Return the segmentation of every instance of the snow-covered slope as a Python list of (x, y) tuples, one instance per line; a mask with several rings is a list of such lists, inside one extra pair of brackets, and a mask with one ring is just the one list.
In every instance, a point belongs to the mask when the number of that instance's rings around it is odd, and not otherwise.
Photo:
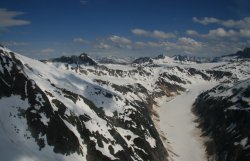
[(169, 101), (161, 101), (159, 112), (160, 118), (160, 125), (161, 129), (166, 135), (167, 142), (167, 146), (169, 154), (174, 161), (206, 161), (206, 154), (205, 149), (203, 144), (203, 140), (200, 136), (201, 134), (200, 129), (196, 128), (197, 124), (194, 123), (195, 117), (191, 111), (192, 105), (196, 98), (198, 94), (205, 90), (209, 89), (216, 85), (214, 81), (214, 83), (208, 82), (197, 82), (196, 84), (191, 86), (188, 91), (176, 97)]
[(186, 91), (198, 83), (230, 82), (231, 83), (246, 77), (233, 73), (228, 69), (229, 65), (223, 62), (201, 64), (197, 63), (181, 63), (168, 57), (160, 57), (156, 59), (147, 59), (151, 62), (138, 65), (110, 64), (106, 65), (100, 64), (84, 53), (79, 56), (63, 57), (41, 62), (15, 53), (4, 47), (0, 47), (0, 141), (5, 144), (0, 145), (1, 157), (5, 160), (47, 160), (65, 160), (108, 161), (112, 160), (131, 161), (166, 161), (170, 157), (155, 126), (154, 118), (158, 118), (158, 113), (154, 110), (157, 105), (156, 99), (172, 98)]
[(85, 76), (75, 72), (59, 69), (35, 60), (14, 53), (5, 48), (0, 48), (0, 99), (1, 114), (0, 121), (0, 139), (3, 144), (0, 145), (1, 158), (5, 160), (83, 160), (91, 161), (104, 160), (166, 160), (167, 152), (163, 147), (162, 143), (150, 117), (149, 109), (151, 104), (145, 100), (148, 96), (145, 88), (139, 85), (134, 85), (130, 88), (139, 91), (144, 89), (144, 94), (140, 94), (141, 99), (135, 94), (136, 98), (130, 99), (115, 90), (105, 86), (101, 86), (95, 81)]
[(198, 117), (198, 121), (203, 131), (203, 135), (211, 138), (206, 142), (207, 152), (212, 160), (221, 161), (245, 161), (250, 160), (250, 141), (249, 143), (250, 132), (249, 128), (250, 122), (250, 79), (246, 79), (246, 80), (238, 82), (234, 84), (225, 84), (219, 85), (212, 89), (208, 91), (201, 94), (197, 99), (194, 105), (194, 109), (193, 110)]
[(250, 61), (244, 60), (238, 60), (240, 61), (235, 61), (229, 62), (225, 64), (214, 67), (213, 70), (225, 71), (230, 72), (234, 74), (236, 79), (240, 80), (244, 80), (250, 78)]

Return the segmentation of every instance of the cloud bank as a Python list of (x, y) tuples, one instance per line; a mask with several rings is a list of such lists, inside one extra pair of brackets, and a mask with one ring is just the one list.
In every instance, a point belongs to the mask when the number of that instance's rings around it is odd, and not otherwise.
[(0, 28), (5, 29), (9, 27), (18, 26), (27, 25), (31, 23), (31, 22), (27, 20), (17, 19), (15, 18), (24, 14), (23, 12), (11, 11), (8, 10), (4, 8), (0, 8)]
[(135, 28), (137, 29), (132, 29), (131, 31), (134, 35), (139, 36), (149, 37), (159, 39), (167, 39), (174, 38), (177, 36), (173, 33), (167, 33), (163, 31), (157, 30), (150, 31), (142, 29)]

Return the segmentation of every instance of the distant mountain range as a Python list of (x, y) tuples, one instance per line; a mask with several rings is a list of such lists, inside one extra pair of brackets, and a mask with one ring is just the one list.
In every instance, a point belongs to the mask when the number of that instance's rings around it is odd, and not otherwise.
[(44, 62), (48, 61), (55, 62), (62, 62), (70, 64), (77, 64), (94, 65), (94, 66), (98, 64), (116, 64), (127, 65), (131, 64), (138, 65), (149, 65), (158, 64), (154, 62), (156, 62), (167, 60), (172, 63), (174, 62), (178, 63), (208, 63), (213, 62), (228, 61), (232, 61), (242, 59), (246, 59), (250, 58), (250, 48), (246, 48), (242, 51), (239, 51), (233, 54), (221, 56), (221, 57), (210, 58), (182, 55), (175, 55), (171, 57), (161, 54), (155, 57), (143, 57), (135, 58), (131, 57), (123, 58), (119, 58), (115, 56), (110, 56), (106, 57), (102, 56), (98, 56), (91, 58), (88, 54), (84, 53), (79, 55), (80, 56), (64, 56), (57, 58), (46, 60), (41, 60)]

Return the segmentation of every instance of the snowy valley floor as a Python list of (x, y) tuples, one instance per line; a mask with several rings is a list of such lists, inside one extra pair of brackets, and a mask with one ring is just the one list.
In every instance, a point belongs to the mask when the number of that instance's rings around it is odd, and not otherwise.
[(196, 128), (197, 124), (194, 121), (195, 117), (191, 111), (192, 105), (197, 97), (200, 93), (209, 89), (215, 86), (217, 84), (210, 82), (205, 82), (201, 83), (194, 84), (188, 88), (188, 90), (184, 93), (167, 102), (165, 101), (160, 104), (159, 114), (160, 116), (160, 121), (159, 125), (161, 129), (167, 138), (166, 143), (171, 158), (175, 161), (205, 161), (206, 159), (205, 149), (203, 145), (203, 141), (201, 137), (200, 138), (201, 133), (200, 129)]

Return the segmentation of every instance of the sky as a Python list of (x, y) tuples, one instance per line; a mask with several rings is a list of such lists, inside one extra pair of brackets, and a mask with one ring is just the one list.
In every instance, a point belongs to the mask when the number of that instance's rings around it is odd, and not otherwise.
[(186, 55), (202, 57), (214, 57), (227, 54), (231, 54), (246, 47), (250, 47), (250, 0), (173, 0), (78, 0), (0, 0), (0, 43), (21, 54), (32, 58), (41, 59), (53, 58), (65, 55), (77, 55), (84, 52), (96, 56), (113, 56), (122, 57), (131, 56), (135, 57), (148, 56), (154, 57), (160, 54), (169, 55)]

